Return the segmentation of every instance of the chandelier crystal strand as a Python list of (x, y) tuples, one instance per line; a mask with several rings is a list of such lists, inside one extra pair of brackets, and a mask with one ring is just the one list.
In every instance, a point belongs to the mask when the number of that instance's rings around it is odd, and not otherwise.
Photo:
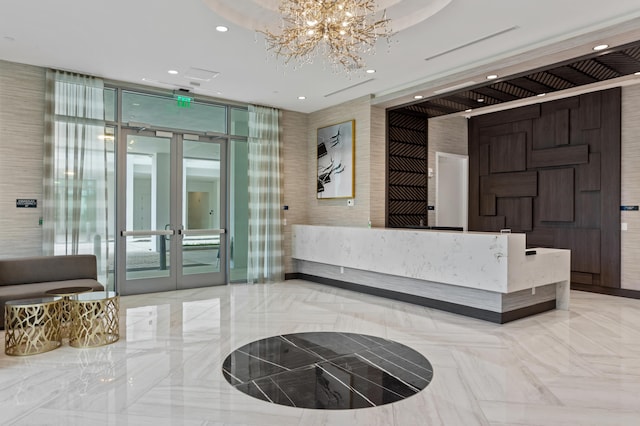
[(336, 71), (343, 70), (348, 72), (365, 67), (363, 56), (374, 53), (377, 40), (380, 36), (389, 40), (392, 33), (389, 27), (390, 21), (384, 12), (379, 20), (375, 18), (376, 8), (375, 0), (281, 0), (279, 7), (282, 20), (280, 34), (275, 34), (268, 30), (259, 31), (265, 35), (268, 50), (272, 51), (276, 56), (285, 58), (285, 65), (294, 60), (302, 64), (310, 64), (318, 54), (322, 54)]

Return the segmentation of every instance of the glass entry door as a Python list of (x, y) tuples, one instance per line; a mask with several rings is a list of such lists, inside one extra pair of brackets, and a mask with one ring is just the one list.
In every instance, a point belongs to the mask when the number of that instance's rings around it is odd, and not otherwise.
[(226, 170), (225, 139), (168, 132), (124, 129), (119, 152), (118, 219), (120, 232), (118, 251), (118, 289), (121, 294), (136, 294), (222, 284), (226, 283)]

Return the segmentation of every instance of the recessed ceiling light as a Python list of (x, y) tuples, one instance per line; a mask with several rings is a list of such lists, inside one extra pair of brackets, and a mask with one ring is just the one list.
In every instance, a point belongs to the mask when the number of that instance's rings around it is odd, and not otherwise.
[(366, 73), (371, 74), (375, 73), (377, 71), (374, 69), (368, 69), (367, 68)]
[(634, 74), (634, 75), (639, 76), (640, 76), (640, 71), (635, 73)]
[(169, 70), (168, 73), (172, 75), (177, 75), (179, 72), (176, 70)]
[(492, 75), (487, 75), (486, 79), (487, 78), (489, 80), (497, 79), (498, 77), (498, 75), (494, 74), (490, 74)]
[(483, 98), (478, 98), (477, 101), (478, 102), (482, 103), (483, 102), (486, 100)]
[(219, 32), (226, 32), (230, 29), (228, 27), (220, 25), (221, 26), (216, 26), (216, 30)]
[(465, 112), (472, 112), (472, 109), (470, 108), (468, 109), (466, 109)]
[(420, 100), (418, 99), (423, 99), (423, 96), (421, 95), (416, 95), (415, 94), (414, 99)]
[(541, 97), (542, 97), (546, 95), (546, 93), (541, 93), (536, 96)]
[(305, 100), (306, 98), (306, 96), (298, 96), (298, 99), (301, 100)]
[(610, 46), (606, 44), (602, 44), (594, 47), (593, 48), (594, 51), (598, 51), (606, 49)]

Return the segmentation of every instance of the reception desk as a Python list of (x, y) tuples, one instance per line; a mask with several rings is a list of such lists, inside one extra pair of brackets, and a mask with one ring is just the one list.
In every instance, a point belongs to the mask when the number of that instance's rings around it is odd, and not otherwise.
[(293, 225), (292, 257), (295, 261), (295, 276), (303, 279), (405, 301), (499, 323), (503, 323), (552, 309), (569, 309), (570, 250), (539, 248), (527, 256), (526, 234), (443, 231), (406, 229), (369, 228)]

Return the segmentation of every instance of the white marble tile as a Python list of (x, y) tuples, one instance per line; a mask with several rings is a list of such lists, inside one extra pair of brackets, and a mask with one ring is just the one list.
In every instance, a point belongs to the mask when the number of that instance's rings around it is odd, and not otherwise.
[[(572, 291), (570, 311), (552, 311), (503, 325), (498, 325), (413, 305), (297, 280), (270, 285), (235, 285), (121, 298), (121, 341), (95, 349), (77, 349), (66, 346), (48, 353), (27, 357), (11, 357), (0, 353), (0, 425), (293, 425), (478, 425), (632, 425), (640, 416), (640, 301)], [(227, 383), (221, 373), (221, 363), (231, 351), (251, 341), (275, 335), (308, 331), (334, 331), (355, 332), (388, 338), (413, 348), (429, 359), (434, 369), (434, 380), (425, 390), (403, 401), (377, 408), (342, 411), (301, 409), (274, 405), (242, 394)]]

